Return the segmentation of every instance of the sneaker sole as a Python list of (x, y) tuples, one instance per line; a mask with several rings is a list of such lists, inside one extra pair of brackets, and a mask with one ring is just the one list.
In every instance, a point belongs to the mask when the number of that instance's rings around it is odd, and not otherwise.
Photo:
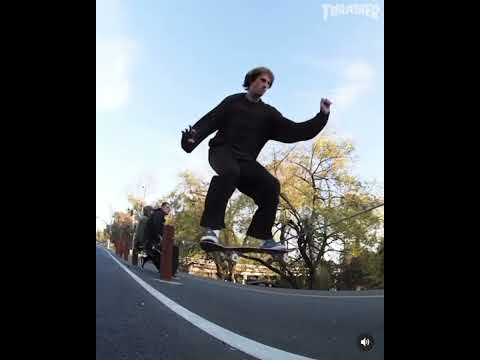
[(203, 242), (207, 242), (211, 243), (218, 244), (218, 239), (212, 236), (205, 236), (203, 237), (202, 237), (200, 241)]
[(286, 248), (281, 247), (283, 248), (278, 247), (266, 248), (262, 247), (258, 249), (266, 250), (269, 251), (267, 250), (276, 251), (286, 251)]

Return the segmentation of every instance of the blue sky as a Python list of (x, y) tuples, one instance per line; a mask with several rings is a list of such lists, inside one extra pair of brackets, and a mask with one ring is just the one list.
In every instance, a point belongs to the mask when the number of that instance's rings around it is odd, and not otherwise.
[[(384, 170), (384, 32), (383, 1), (264, 1), (248, 0), (241, 2), (213, 0), (190, 1), (152, 0), (97, 0), (96, 47), (96, 215), (108, 221), (112, 211), (128, 208), (127, 194), (143, 195), (142, 185), (147, 184), (146, 199), (151, 202), (174, 189), (179, 172), (188, 169), (205, 178), (214, 175), (207, 162), (207, 140), (191, 154), (184, 153), (179, 146), (181, 130), (196, 121), (228, 95), (244, 91), (241, 86), (245, 73), (253, 67), (261, 65), (272, 69), (276, 77), (273, 87), (264, 97), (264, 101), (274, 106), (286, 117), (298, 122), (307, 120), (319, 111), (320, 98), (327, 97), (333, 102), (330, 120), (324, 133), (348, 138), (355, 144), (357, 161), (355, 171), (362, 179), (383, 182)], [(381, 8), (378, 17), (359, 15), (333, 15), (330, 9), (326, 16), (327, 5), (370, 4)]]

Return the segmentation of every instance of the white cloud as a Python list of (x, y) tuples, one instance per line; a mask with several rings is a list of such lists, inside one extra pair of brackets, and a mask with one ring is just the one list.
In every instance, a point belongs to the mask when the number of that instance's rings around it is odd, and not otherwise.
[(361, 62), (352, 63), (345, 67), (342, 72), (342, 80), (341, 85), (334, 89), (332, 97), (332, 100), (338, 108), (346, 108), (350, 106), (368, 92), (372, 87), (375, 74), (374, 68), (367, 63)]
[(347, 59), (338, 57), (339, 58), (316, 58), (311, 56), (299, 55), (294, 55), (294, 61), (303, 65), (305, 65), (321, 72), (325, 71), (337, 73), (347, 66), (350, 62)]
[(310, 91), (306, 90), (297, 92), (297, 96), (307, 99), (309, 101), (317, 101), (322, 97), (328, 97), (333, 103), (336, 111), (343, 110), (348, 108), (368, 93), (372, 89), (376, 75), (374, 67), (367, 62), (358, 60), (349, 61), (344, 58), (317, 59), (305, 56), (299, 56), (295, 60), (318, 71), (333, 77), (337, 85), (331, 88), (317, 89)]
[(114, 40), (105, 40), (97, 39), (96, 48), (96, 105), (97, 111), (108, 111), (115, 110), (123, 106), (127, 103), (130, 92), (130, 75), (134, 46), (134, 42), (124, 38), (119, 38)]
[(116, 110), (126, 105), (131, 92), (131, 69), (134, 59), (134, 52), (136, 44), (126, 32), (125, 22), (126, 12), (123, 0), (96, 0), (96, 105), (97, 111), (109, 111)]

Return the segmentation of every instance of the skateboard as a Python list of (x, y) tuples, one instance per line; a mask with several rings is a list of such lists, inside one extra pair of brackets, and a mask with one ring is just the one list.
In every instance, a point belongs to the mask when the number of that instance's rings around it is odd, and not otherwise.
[(223, 246), (223, 245), (206, 242), (201, 242), (200, 246), (206, 253), (213, 252), (223, 252), (230, 256), (230, 259), (235, 262), (238, 262), (240, 258), (239, 254), (254, 253), (266, 254), (270, 255), (274, 258), (279, 260), (288, 261), (288, 252), (295, 250), (295, 248), (285, 250), (281, 250), (265, 249), (254, 247), (241, 247)]

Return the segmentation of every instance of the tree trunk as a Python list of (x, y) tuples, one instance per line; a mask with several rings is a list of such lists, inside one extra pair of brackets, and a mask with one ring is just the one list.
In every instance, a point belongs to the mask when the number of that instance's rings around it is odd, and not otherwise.
[(311, 291), (313, 289), (313, 285), (315, 281), (315, 269), (310, 268), (309, 270), (308, 287)]
[(234, 271), (236, 263), (232, 261), (228, 258), (224, 258), (223, 254), (217, 253), (212, 255), (216, 266), (217, 272), (217, 276), (219, 279), (226, 280), (232, 282), (234, 282)]

